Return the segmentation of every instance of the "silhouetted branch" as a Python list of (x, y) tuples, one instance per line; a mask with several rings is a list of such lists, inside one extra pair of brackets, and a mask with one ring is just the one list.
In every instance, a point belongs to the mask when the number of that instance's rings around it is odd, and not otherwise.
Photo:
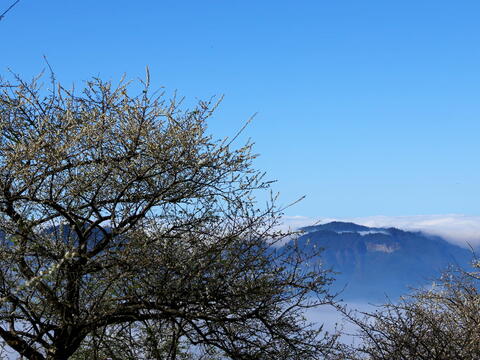
[(20, 2), (20, 0), (16, 0), (13, 4), (8, 7), (0, 16), (0, 21), (3, 20), (3, 19), (8, 12), (16, 5)]

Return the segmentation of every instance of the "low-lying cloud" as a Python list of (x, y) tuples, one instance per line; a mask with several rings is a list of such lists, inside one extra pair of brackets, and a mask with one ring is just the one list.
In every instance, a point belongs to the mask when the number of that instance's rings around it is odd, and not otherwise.
[(457, 214), (449, 214), (445, 215), (425, 215), (403, 216), (376, 216), (341, 218), (317, 218), (301, 216), (284, 216), (284, 225), (286, 228), (297, 229), (301, 227), (316, 224), (321, 224), (333, 221), (343, 221), (352, 222), (371, 227), (394, 227), (405, 230), (418, 231), (434, 235), (438, 235), (455, 244), (467, 248), (471, 247), (480, 248), (480, 216), (472, 216)]

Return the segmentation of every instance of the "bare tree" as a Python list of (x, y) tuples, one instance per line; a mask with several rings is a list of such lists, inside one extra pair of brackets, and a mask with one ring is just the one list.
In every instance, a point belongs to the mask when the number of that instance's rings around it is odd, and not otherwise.
[(376, 312), (367, 314), (362, 318), (350, 313), (346, 316), (359, 327), (361, 344), (354, 352), (344, 358), (379, 360), (415, 360), (419, 359), (440, 360), (456, 359), (461, 360), (472, 360), (480, 358), (480, 275), (478, 271), (480, 263), (475, 260), (474, 267), (477, 271), (470, 272), (460, 269), (452, 269), (446, 272), (433, 288), (417, 290), (410, 296), (404, 298), (398, 303), (390, 303), (385, 305)]
[[(217, 103), (199, 102), (196, 108), (183, 110), (175, 99), (167, 100), (161, 95), (150, 94), (148, 77), (139, 96), (129, 96), (129, 84), (122, 82), (117, 86), (99, 79), (89, 80), (80, 94), (59, 86), (46, 92), (36, 79), (28, 83), (19, 78), (2, 82), (0, 98), (0, 337), (12, 348), (27, 359), (66, 359), (70, 357), (103, 359), (109, 345), (117, 343), (115, 353), (121, 358), (129, 358), (124, 345), (127, 332), (133, 335), (128, 341), (136, 341), (140, 331), (155, 329), (151, 338), (159, 344), (173, 334), (170, 343), (175, 349), (215, 351), (222, 356), (235, 359), (314, 359), (326, 357), (334, 345), (336, 338), (306, 324), (303, 309), (332, 301), (326, 290), (329, 275), (322, 269), (305, 270), (303, 255), (293, 246), (281, 249), (270, 246), (287, 234), (276, 230), (281, 213), (273, 201), (261, 207), (255, 200), (256, 194), (267, 192), (270, 184), (252, 165), (251, 143), (233, 150), (231, 140), (217, 141), (206, 134), (206, 123)], [(136, 358), (154, 358), (149, 350), (141, 346)]]

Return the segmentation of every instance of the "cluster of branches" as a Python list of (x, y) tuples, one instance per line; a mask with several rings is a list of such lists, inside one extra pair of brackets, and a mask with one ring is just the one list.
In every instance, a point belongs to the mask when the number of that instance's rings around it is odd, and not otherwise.
[(37, 78), (28, 83), (17, 77), (12, 81), (2, 80), (0, 88), (0, 338), (26, 359), (177, 359), (191, 357), (246, 359), (315, 359), (328, 357), (337, 339), (306, 323), (303, 315), (304, 309), (333, 301), (325, 289), (329, 282), (328, 273), (322, 269), (306, 269), (304, 256), (293, 246), (280, 249), (270, 246), (288, 234), (276, 230), (281, 212), (272, 201), (261, 207), (255, 200), (256, 194), (268, 191), (270, 184), (252, 165), (251, 143), (233, 150), (230, 140), (218, 141), (206, 134), (207, 121), (217, 104), (213, 102), (199, 102), (194, 109), (182, 109), (177, 101), (150, 92), (148, 78), (139, 95), (131, 96), (128, 82), (117, 85), (97, 79), (90, 80), (80, 93), (57, 86), (45, 91)]
[(453, 268), (447, 271), (431, 289), (420, 289), (396, 303), (389, 303), (383, 306), (377, 312), (360, 314), (341, 309), (349, 320), (359, 328), (360, 344), (355, 348), (350, 347), (344, 354), (344, 359), (393, 360), (447, 360), (451, 359), (466, 360), (480, 359), (480, 263), (476, 259), (473, 263), (473, 271), (467, 271), (463, 269)]

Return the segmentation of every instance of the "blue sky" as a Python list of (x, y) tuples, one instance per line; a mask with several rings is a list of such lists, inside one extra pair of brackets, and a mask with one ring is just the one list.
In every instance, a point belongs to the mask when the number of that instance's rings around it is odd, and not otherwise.
[[(7, 67), (28, 78), (44, 68), (43, 54), (47, 56), (59, 79), (68, 84), (97, 76), (117, 81), (125, 72), (130, 79), (143, 75), (146, 64), (150, 67), (153, 84), (186, 96), (189, 101), (224, 94), (225, 98), (209, 129), (217, 136), (233, 135), (253, 113), (259, 113), (244, 135), (253, 139), (260, 156), (255, 166), (266, 171), (269, 178), (278, 179), (273, 189), (280, 192), (280, 203), (286, 204), (305, 194), (306, 199), (286, 211), (287, 215), (349, 217), (445, 214), (480, 215), (480, 21), (480, 2), (476, 1), (285, 1), (236, 1), (230, 0), (178, 1), (45, 1), (21, 0), (0, 23), (0, 71), (5, 74)], [(0, 9), (6, 9), (12, 1), (0, 0)]]

